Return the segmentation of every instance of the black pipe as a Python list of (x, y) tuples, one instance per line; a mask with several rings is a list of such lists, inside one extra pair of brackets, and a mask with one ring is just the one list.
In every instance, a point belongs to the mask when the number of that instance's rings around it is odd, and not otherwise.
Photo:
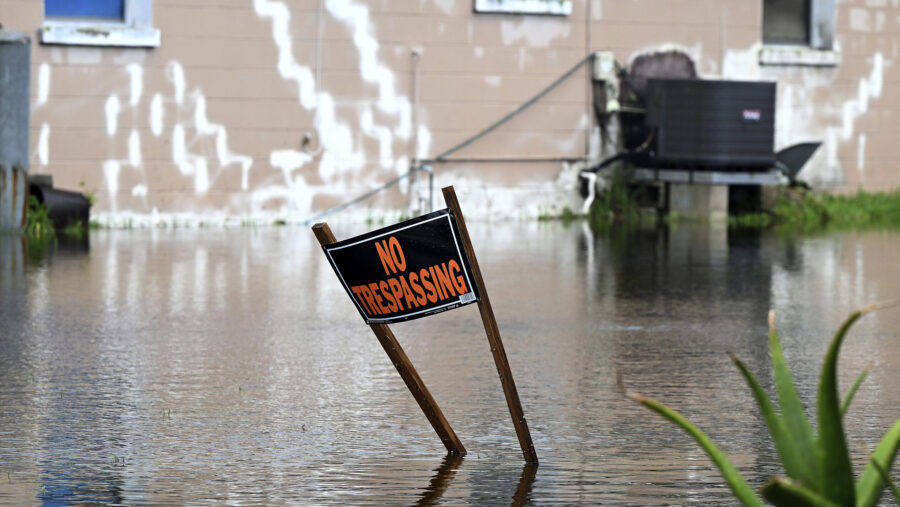
[(89, 226), (90, 206), (90, 200), (82, 194), (77, 192), (61, 190), (41, 185), (31, 184), (29, 188), (30, 194), (36, 197), (38, 201), (48, 209), (48, 217), (53, 223), (55, 228), (61, 229), (73, 223), (80, 222), (85, 227)]

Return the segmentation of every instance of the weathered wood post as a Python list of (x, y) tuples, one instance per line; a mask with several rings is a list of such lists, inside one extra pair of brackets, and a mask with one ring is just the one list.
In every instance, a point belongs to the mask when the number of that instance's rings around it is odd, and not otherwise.
[(499, 376), (522, 452), (526, 462), (533, 463), (538, 463), (538, 459), (526, 421), (502, 341), (497, 323), (474, 250), (468, 233), (463, 214), (452, 185), (442, 189), (445, 202), (455, 217), (462, 243), (470, 263), (473, 277), (480, 295), (478, 306)]

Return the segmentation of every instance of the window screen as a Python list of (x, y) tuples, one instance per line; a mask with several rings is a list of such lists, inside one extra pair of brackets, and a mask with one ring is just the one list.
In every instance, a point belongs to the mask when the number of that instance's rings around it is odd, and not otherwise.
[(99, 18), (124, 19), (124, 0), (44, 0), (45, 13), (45, 17), (82, 17)]
[(810, 40), (809, 30), (810, 0), (764, 0), (763, 11), (763, 42), (768, 43), (801, 44), (809, 44)]

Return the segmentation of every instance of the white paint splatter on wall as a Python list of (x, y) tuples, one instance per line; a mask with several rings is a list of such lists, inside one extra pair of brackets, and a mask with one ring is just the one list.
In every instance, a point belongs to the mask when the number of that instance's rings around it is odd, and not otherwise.
[(234, 163), (241, 166), (241, 190), (248, 190), (249, 171), (253, 161), (251, 157), (232, 152), (229, 148), (227, 138), (227, 131), (224, 125), (208, 121), (206, 106), (206, 98), (199, 89), (192, 92), (192, 97), (195, 103), (194, 116), (194, 125), (198, 137), (207, 136), (214, 138), (215, 151), (218, 162), (217, 173)]
[(107, 185), (110, 202), (110, 210), (112, 213), (116, 212), (117, 197), (120, 168), (120, 163), (116, 160), (108, 160), (103, 163), (103, 171)]
[(143, 68), (137, 64), (132, 63), (126, 66), (126, 70), (129, 74), (130, 78), (130, 94), (129, 103), (131, 107), (136, 107), (140, 100), (143, 88)]
[(570, 36), (572, 25), (566, 18), (525, 16), (516, 21), (508, 20), (502, 20), (500, 26), (503, 43), (508, 46), (526, 43), (530, 47), (540, 47), (547, 48), (556, 38), (566, 38)]
[(176, 62), (169, 62), (166, 66), (166, 78), (174, 85), (174, 98), (177, 105), (182, 105), (184, 101), (185, 89), (185, 78), (182, 66)]
[[(241, 188), (246, 191), (249, 186), (249, 171), (253, 162), (251, 157), (233, 152), (228, 146), (227, 131), (223, 125), (213, 122), (208, 118), (206, 99), (199, 87), (187, 94), (187, 83), (184, 70), (178, 61), (170, 61), (166, 66), (165, 74), (172, 86), (171, 100), (165, 100), (166, 94), (159, 92), (154, 93), (149, 105), (149, 116), (145, 121), (141, 117), (144, 83), (144, 69), (136, 63), (125, 64), (124, 71), (128, 77), (128, 106), (132, 111), (124, 157), (120, 155), (123, 147), (117, 141), (120, 128), (122, 105), (117, 92), (110, 93), (104, 104), (107, 134), (110, 138), (110, 156), (102, 165), (109, 198), (109, 211), (96, 213), (99, 219), (108, 223), (120, 223), (126, 212), (132, 218), (135, 213), (140, 215), (141, 209), (121, 210), (119, 204), (120, 180), (123, 176), (123, 165), (136, 171), (129, 176), (129, 180), (140, 180), (131, 187), (130, 196), (143, 198), (145, 209), (150, 188), (144, 166), (141, 132), (136, 126), (143, 121), (149, 122), (151, 134), (159, 138), (165, 133), (166, 107), (173, 107), (170, 143), (172, 161), (180, 174), (191, 179), (195, 195), (201, 196), (206, 194), (217, 177), (234, 164), (241, 168)], [(159, 213), (153, 208), (151, 223), (159, 221)]]
[(111, 137), (116, 134), (118, 126), (118, 117), (121, 107), (118, 95), (112, 93), (107, 99), (105, 103), (104, 109), (106, 117), (106, 129), (107, 135)]
[(50, 127), (46, 122), (41, 125), (38, 141), (38, 147), (37, 152), (39, 161), (42, 166), (46, 166), (49, 162), (49, 145)]
[(840, 156), (841, 143), (856, 139), (857, 158), (856, 163), (846, 162), (849, 167), (856, 166), (860, 172), (865, 168), (865, 135), (856, 132), (858, 119), (868, 112), (871, 99), (879, 98), (883, 91), (885, 60), (882, 52), (876, 52), (868, 60), (871, 66), (868, 75), (859, 79), (855, 95), (841, 97), (840, 92), (829, 92), (828, 100), (810, 100), (817, 92), (830, 90), (836, 78), (835, 69), (829, 68), (786, 66), (760, 66), (758, 62), (759, 44), (744, 50), (730, 50), (726, 52), (723, 68), (723, 77), (730, 79), (778, 80), (778, 92), (776, 138), (776, 150), (803, 141), (823, 141), (823, 146), (802, 172), (800, 177), (816, 186), (837, 186), (845, 183), (847, 178)]
[(150, 123), (151, 131), (155, 137), (159, 137), (162, 133), (163, 129), (164, 115), (162, 94), (156, 93), (151, 101), (150, 110)]
[(869, 76), (860, 79), (858, 85), (858, 92), (855, 100), (849, 100), (844, 103), (843, 110), (843, 123), (842, 136), (844, 140), (848, 140), (852, 137), (854, 123), (860, 116), (868, 111), (870, 98), (879, 98), (882, 92), (883, 84), (884, 61), (882, 53), (878, 52), (872, 56), (872, 67)]
[(43, 62), (39, 65), (38, 74), (38, 89), (36, 106), (40, 106), (46, 104), (48, 100), (49, 94), (51, 69), (47, 62)]
[(129, 164), (136, 168), (142, 166), (142, 159), (140, 137), (137, 130), (133, 129), (129, 134), (128, 143), (128, 156)]
[[(253, 200), (255, 207), (263, 206), (272, 199), (288, 200), (287, 208), (306, 214), (311, 213), (311, 195), (300, 197), (299, 191), (334, 193), (344, 196), (350, 186), (361, 178), (371, 179), (378, 174), (363, 174), (367, 159), (361, 142), (356, 142), (349, 122), (340, 119), (333, 97), (324, 90), (317, 89), (313, 69), (298, 62), (293, 54), (290, 10), (284, 2), (268, 0), (254, 0), (254, 9), (258, 16), (271, 21), (273, 42), (278, 50), (277, 69), (283, 79), (296, 83), (298, 101), (301, 107), (314, 113), (314, 123), (321, 151), (318, 161), (318, 174), (324, 183), (313, 189), (294, 171), (314, 160), (303, 153), (291, 150), (272, 150), (270, 164), (283, 170), (283, 181), (254, 189)], [(326, 12), (349, 27), (359, 58), (359, 69), (362, 80), (377, 87), (378, 94), (373, 106), (380, 112), (379, 119), (386, 114), (397, 119), (390, 125), (379, 124), (371, 104), (362, 101), (358, 106), (358, 127), (363, 135), (376, 141), (378, 148), (378, 166), (384, 169), (394, 169), (399, 175), (409, 170), (408, 157), (396, 157), (393, 151), (394, 139), (409, 140), (412, 134), (412, 107), (408, 98), (398, 93), (393, 71), (381, 62), (378, 56), (379, 44), (374, 35), (369, 8), (362, 4), (348, 0), (326, 0), (325, 5)], [(419, 130), (420, 135), (424, 127), (420, 125)]]
[[(47, 62), (43, 62), (38, 66), (37, 95), (35, 109), (42, 107), (48, 102), (50, 89), (51, 75), (51, 67)], [(49, 147), (51, 130), (48, 122), (42, 122), (37, 144), (37, 154), (39, 163), (46, 168), (49, 162)]]
[(859, 134), (857, 142), (857, 170), (864, 173), (865, 167), (866, 138), (866, 134)]

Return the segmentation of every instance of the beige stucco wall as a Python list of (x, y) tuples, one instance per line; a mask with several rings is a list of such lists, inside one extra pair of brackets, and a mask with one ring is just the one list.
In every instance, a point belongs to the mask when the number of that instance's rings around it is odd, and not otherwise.
[[(837, 45), (843, 62), (835, 67), (759, 66), (762, 1), (732, 0), (574, 0), (571, 16), (473, 14), (472, 0), (321, 0), (295, 0), (155, 0), (154, 25), (162, 32), (162, 45), (152, 49), (76, 47), (32, 44), (31, 172), (52, 172), (57, 186), (94, 192), (97, 202), (92, 216), (111, 223), (303, 220), (407, 172), (413, 159), (432, 157), (461, 142), (532, 97), (592, 51), (610, 50), (623, 65), (640, 53), (674, 46), (690, 54), (703, 78), (779, 80), (776, 148), (815, 138), (827, 142), (800, 176), (820, 187), (886, 189), (900, 185), (900, 173), (893, 167), (900, 149), (891, 137), (900, 96), (894, 87), (900, 30), (900, 6), (896, 0), (837, 1)], [(600, 156), (590, 101), (586, 66), (524, 113), (451, 157), (465, 161), (435, 163), (435, 187), (454, 183), (470, 216), (528, 217), (581, 204), (576, 189), (577, 164), (561, 160)], [(406, 181), (328, 220), (353, 220), (409, 212), (428, 194), (425, 177)], [(36, 34), (43, 21), (42, 1), (0, 0), (0, 21), (5, 27)], [(305, 131), (312, 137), (307, 154), (301, 144)]]

